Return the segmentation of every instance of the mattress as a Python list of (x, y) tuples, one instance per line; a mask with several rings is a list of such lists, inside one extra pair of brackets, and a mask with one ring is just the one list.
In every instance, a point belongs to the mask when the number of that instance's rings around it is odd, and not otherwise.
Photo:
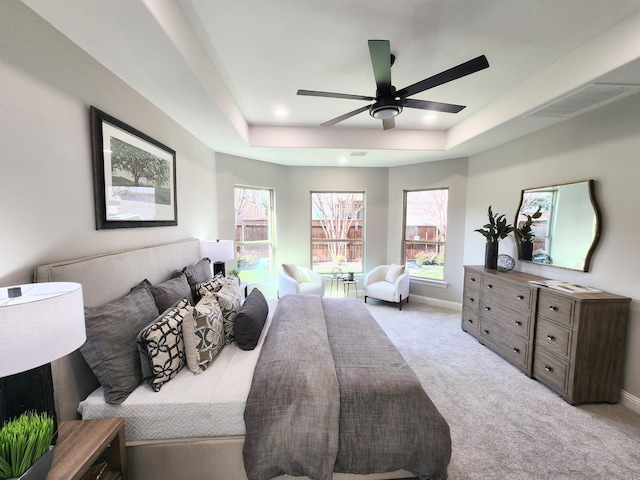
[(271, 319), (273, 308), (270, 304), (270, 313), (256, 348), (246, 352), (233, 343), (224, 347), (220, 353), (204, 372), (195, 375), (185, 367), (156, 393), (146, 382), (139, 386), (122, 404), (114, 405), (105, 402), (102, 387), (98, 388), (79, 404), (78, 411), (84, 420), (109, 417), (124, 417), (126, 437), (128, 441), (162, 440), (167, 439), (235, 436), (245, 436), (244, 411), (255, 368)]

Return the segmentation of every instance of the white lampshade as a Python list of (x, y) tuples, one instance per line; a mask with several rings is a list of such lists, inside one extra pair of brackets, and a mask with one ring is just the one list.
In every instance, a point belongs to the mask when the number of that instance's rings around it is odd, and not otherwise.
[[(80, 347), (86, 341), (82, 287), (79, 283), (63, 282), (48, 282), (0, 288), (0, 378), (26, 371), (49, 363), (70, 353)], [(18, 287), (22, 295), (11, 298)]]
[(235, 255), (234, 246), (234, 242), (231, 240), (217, 240), (213, 241), (200, 241), (200, 248), (201, 256), (209, 258), (213, 262), (222, 262), (234, 259)]

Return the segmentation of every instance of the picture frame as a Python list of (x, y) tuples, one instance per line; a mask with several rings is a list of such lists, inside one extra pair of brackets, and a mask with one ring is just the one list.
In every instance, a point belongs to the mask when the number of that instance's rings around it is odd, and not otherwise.
[(177, 226), (176, 173), (176, 152), (172, 149), (138, 130), (93, 106), (90, 107), (95, 203), (96, 229), (137, 228), (142, 227)]

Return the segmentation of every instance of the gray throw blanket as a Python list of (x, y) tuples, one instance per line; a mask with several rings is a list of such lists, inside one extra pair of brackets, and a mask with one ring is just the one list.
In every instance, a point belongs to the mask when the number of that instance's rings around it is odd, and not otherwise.
[(287, 295), (279, 301), (256, 368), (245, 411), (246, 437), (244, 451), (245, 469), (249, 480), (268, 480), (283, 474), (305, 475), (314, 480), (330, 480), (333, 472), (365, 474), (386, 472), (405, 469), (424, 479), (446, 479), (451, 452), (451, 443), (448, 425), (426, 394), (417, 377), (362, 303), (354, 299), (324, 299), (311, 295)]

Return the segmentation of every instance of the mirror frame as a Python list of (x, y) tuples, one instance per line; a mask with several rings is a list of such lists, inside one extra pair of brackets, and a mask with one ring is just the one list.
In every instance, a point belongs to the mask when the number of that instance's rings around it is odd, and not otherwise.
[(525, 192), (532, 191), (548, 188), (560, 187), (564, 185), (572, 185), (580, 183), (587, 183), (589, 199), (595, 215), (595, 230), (593, 240), (586, 254), (584, 262), (583, 269), (565, 267), (557, 265), (526, 260), (521, 259), (520, 243), (515, 237), (515, 241), (519, 260), (525, 262), (577, 271), (588, 272), (591, 259), (594, 252), (599, 242), (602, 228), (601, 216), (599, 207), (596, 200), (594, 189), (594, 180), (591, 179), (572, 182), (528, 188), (521, 190), (520, 200), (513, 225), (517, 226), (523, 203)]

